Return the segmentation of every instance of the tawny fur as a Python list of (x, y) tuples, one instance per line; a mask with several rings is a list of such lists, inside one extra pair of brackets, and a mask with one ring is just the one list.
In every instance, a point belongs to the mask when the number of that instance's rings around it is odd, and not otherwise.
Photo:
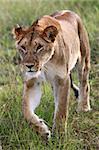
[[(61, 11), (53, 14), (49, 16), (48, 15), (44, 16), (32, 24), (29, 28), (25, 28), (19, 27), (13, 29), (13, 33), (16, 40), (16, 46), (20, 53), (22, 59), (21, 62), (23, 65), (26, 73), (25, 75), (23, 101), (23, 113), (25, 117), (36, 129), (42, 136), (46, 138), (50, 137), (50, 132), (44, 121), (39, 118), (34, 112), (36, 108), (40, 103), (41, 93), (40, 87), (42, 83), (45, 79), (49, 82), (53, 88), (55, 103), (55, 111), (54, 116), (53, 131), (57, 130), (57, 131), (61, 132), (65, 131), (67, 121), (68, 113), (69, 102), (70, 84), (70, 73), (77, 63), (78, 68), (79, 82), (80, 80), (79, 90), (78, 111), (86, 111), (90, 110), (89, 94), (90, 92), (89, 83), (88, 81), (90, 65), (90, 49), (88, 37), (87, 33), (79, 16), (73, 12), (69, 11)], [(31, 108), (33, 105), (33, 109)]]

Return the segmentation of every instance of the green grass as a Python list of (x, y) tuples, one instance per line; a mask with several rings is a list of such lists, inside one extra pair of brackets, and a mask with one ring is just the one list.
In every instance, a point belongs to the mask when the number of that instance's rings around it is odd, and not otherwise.
[[(99, 150), (99, 128), (98, 124), (99, 118), (99, 0), (92, 0), (88, 1), (84, 0), (67, 0), (69, 1), (63, 0), (20, 0), (0, 0), (0, 143), (3, 150), (18, 150), (16, 149), (25, 150), (85, 150)], [(33, 130), (29, 128), (29, 124), (24, 120), (23, 115), (21, 110), (22, 92), (23, 87), (22, 82), (22, 75), (19, 66), (14, 65), (13, 58), (16, 54), (16, 52), (14, 44), (14, 40), (12, 40), (11, 31), (14, 25), (18, 24), (23, 25), (29, 25), (36, 19), (41, 16), (55, 12), (57, 10), (61, 10), (64, 9), (68, 9), (72, 10), (76, 12), (81, 16), (89, 34), (90, 41), (91, 47), (91, 65), (90, 78), (91, 92), (90, 96), (92, 111), (85, 113), (77, 113), (76, 111), (77, 103), (71, 91), (71, 96), (69, 112), (67, 137), (61, 138), (59, 140), (57, 136), (52, 138), (49, 142), (47, 146), (42, 140)], [(39, 116), (46, 120), (50, 128), (52, 125), (52, 121), (54, 109), (54, 106), (52, 92), (49, 85), (45, 85), (43, 88), (43, 95), (41, 103), (36, 112)], [(77, 81), (76, 74), (74, 74), (75, 83)]]

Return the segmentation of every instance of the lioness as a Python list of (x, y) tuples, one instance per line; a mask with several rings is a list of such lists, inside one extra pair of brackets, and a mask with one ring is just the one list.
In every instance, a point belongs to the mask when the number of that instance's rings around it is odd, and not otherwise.
[(30, 27), (26, 28), (20, 27), (20, 26), (13, 29), (13, 33), (16, 40), (16, 47), (20, 53), (21, 59), (21, 63), (24, 69), (25, 74), (24, 80), (23, 101), (22, 105), (24, 117), (29, 121), (40, 135), (46, 138), (50, 138), (50, 131), (44, 121), (37, 116), (34, 111), (38, 106), (40, 102), (41, 96), (41, 85), (44, 80), (47, 80), (51, 84), (54, 94), (55, 104), (54, 121), (52, 131), (56, 130), (62, 132), (65, 130), (67, 120), (70, 89), (70, 73), (77, 63), (78, 69), (78, 74), (80, 83), (79, 90), (78, 111), (86, 111), (90, 110), (89, 94), (90, 90), (88, 80), (90, 65), (90, 49), (88, 37), (87, 33), (80, 18), (76, 13), (66, 10), (57, 12), (51, 15), (46, 15), (42, 17), (33, 23)]

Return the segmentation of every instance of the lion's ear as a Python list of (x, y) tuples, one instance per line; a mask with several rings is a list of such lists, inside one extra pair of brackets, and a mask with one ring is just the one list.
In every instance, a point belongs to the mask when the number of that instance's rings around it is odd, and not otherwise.
[(21, 26), (17, 25), (17, 27), (14, 27), (12, 30), (13, 37), (14, 39), (18, 39), (21, 34), (22, 36), (23, 31)]
[(52, 42), (54, 42), (56, 37), (58, 33), (58, 31), (56, 27), (54, 26), (49, 26), (45, 28), (43, 32), (43, 38), (45, 38), (45, 40)]

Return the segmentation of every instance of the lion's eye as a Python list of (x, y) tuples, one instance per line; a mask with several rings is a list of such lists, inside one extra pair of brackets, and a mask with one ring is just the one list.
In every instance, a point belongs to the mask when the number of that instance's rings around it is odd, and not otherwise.
[(38, 51), (42, 50), (43, 46), (44, 45), (38, 44), (37, 49), (36, 47), (36, 52), (40, 52)]
[(26, 48), (23, 46), (21, 46), (21, 50), (22, 48), (25, 52)]
[(22, 55), (26, 53), (26, 48), (24, 46), (20, 46), (22, 47), (19, 47), (19, 51)]

